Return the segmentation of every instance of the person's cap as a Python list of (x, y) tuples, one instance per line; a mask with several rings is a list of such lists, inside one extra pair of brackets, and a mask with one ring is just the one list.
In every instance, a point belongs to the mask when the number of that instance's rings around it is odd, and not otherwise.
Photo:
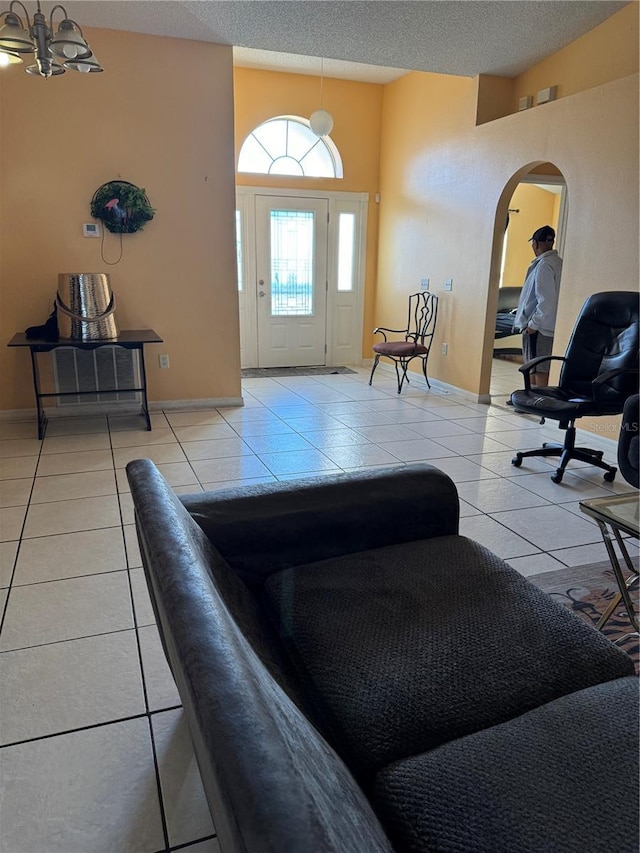
[(529, 241), (530, 242), (535, 241), (541, 243), (551, 242), (555, 240), (556, 232), (550, 225), (545, 225), (535, 231)]

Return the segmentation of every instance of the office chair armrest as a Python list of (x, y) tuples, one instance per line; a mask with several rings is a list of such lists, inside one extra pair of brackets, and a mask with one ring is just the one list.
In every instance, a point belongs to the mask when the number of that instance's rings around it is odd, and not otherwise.
[(400, 330), (383, 327), (376, 327), (373, 331), (374, 334), (378, 333), (382, 334), (386, 343), (387, 339), (385, 332), (395, 333), (402, 334), (406, 334), (407, 329), (402, 329)]
[(627, 374), (639, 374), (640, 370), (636, 368), (618, 368), (599, 375), (592, 382), (593, 385), (601, 385), (605, 383), (609, 383), (610, 381), (620, 375)]
[(541, 356), (530, 360), (522, 365), (518, 370), (524, 375), (525, 391), (529, 391), (531, 387), (530, 380), (530, 374), (534, 367), (543, 362), (548, 361), (556, 360), (564, 362), (566, 360), (564, 356)]
[(610, 385), (611, 381), (619, 376), (627, 374), (639, 374), (640, 370), (636, 368), (617, 368), (601, 374), (592, 381), (593, 395), (595, 401), (598, 402), (602, 397), (605, 391), (605, 386)]

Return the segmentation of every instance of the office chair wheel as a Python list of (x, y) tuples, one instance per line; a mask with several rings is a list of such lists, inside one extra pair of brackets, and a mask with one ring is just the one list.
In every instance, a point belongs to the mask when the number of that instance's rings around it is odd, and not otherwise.
[(521, 467), (522, 463), (522, 458), (521, 454), (515, 454), (517, 455), (513, 457), (511, 461), (512, 465), (516, 467)]
[(551, 477), (552, 482), (557, 483), (558, 483), (562, 482), (564, 471), (560, 469), (558, 469)]
[(606, 482), (613, 482), (615, 478), (616, 473), (615, 469), (614, 471), (609, 471), (604, 474), (603, 477)]

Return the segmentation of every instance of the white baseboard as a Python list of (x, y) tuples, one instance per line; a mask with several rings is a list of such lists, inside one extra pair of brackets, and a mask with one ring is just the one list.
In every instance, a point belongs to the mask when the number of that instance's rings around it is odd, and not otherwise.
[(244, 401), (242, 397), (221, 397), (219, 398), (208, 398), (185, 400), (154, 401), (149, 403), (149, 412), (155, 412), (160, 411), (193, 410), (230, 407), (244, 407)]
[[(480, 395), (455, 386), (451, 385), (440, 380), (429, 377), (429, 381), (432, 387), (446, 394), (454, 394), (472, 402), (490, 404), (491, 400), (490, 395)], [(391, 375), (396, 380), (395, 368), (391, 364), (380, 361), (376, 370), (376, 374), (380, 372)], [(416, 371), (411, 371), (411, 379), (423, 376)], [(373, 365), (373, 359), (367, 359), (369, 366)]]
[(7, 410), (0, 411), (0, 422), (8, 422), (30, 420), (37, 420), (37, 413), (35, 408), (31, 409)]
[[(136, 414), (141, 414), (140, 404), (136, 403), (129, 404), (125, 403), (119, 405), (94, 403), (92, 404), (79, 404), (72, 408), (46, 407), (45, 411), (48, 420), (77, 417), (88, 417), (109, 414), (113, 416)], [(229, 407), (244, 407), (244, 401), (242, 397), (222, 397), (208, 399), (157, 401), (149, 403), (149, 413), (165, 410), (192, 410)], [(0, 410), (0, 422), (8, 422), (30, 420), (37, 420), (37, 411), (34, 407), (30, 409), (8, 410)]]

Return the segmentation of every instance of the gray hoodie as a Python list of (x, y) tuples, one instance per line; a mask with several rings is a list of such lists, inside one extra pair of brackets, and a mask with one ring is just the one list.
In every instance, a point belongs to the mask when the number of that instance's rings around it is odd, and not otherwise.
[(556, 250), (550, 250), (533, 259), (527, 271), (514, 321), (514, 330), (524, 330), (527, 326), (548, 337), (553, 337), (555, 327), (560, 280), (562, 268), (562, 260)]

